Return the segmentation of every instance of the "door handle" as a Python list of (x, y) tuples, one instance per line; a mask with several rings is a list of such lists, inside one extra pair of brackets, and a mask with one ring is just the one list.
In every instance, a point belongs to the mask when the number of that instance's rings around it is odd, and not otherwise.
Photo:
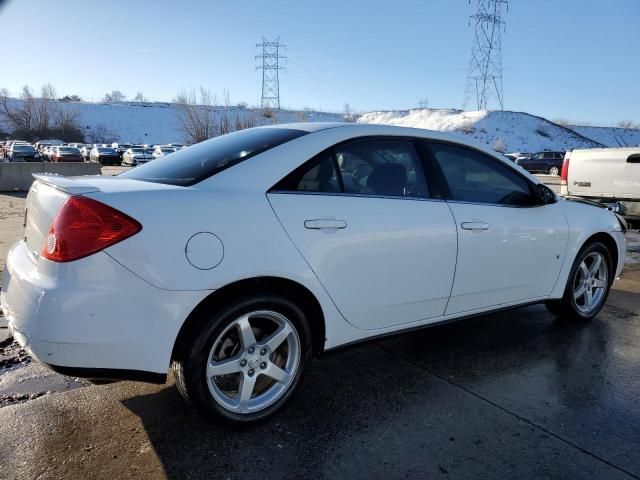
[(489, 228), (489, 224), (482, 222), (462, 222), (461, 224), (461, 228), (465, 230), (488, 230)]
[(308, 219), (310, 220), (305, 220), (304, 225), (307, 229), (319, 230), (328, 229), (326, 230), (339, 229), (343, 229), (347, 227), (347, 223), (343, 220), (329, 219)]

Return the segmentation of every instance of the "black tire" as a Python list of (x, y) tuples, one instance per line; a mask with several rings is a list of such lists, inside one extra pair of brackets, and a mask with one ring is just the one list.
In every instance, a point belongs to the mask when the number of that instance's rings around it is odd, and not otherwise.
[[(312, 333), (307, 319), (303, 311), (291, 301), (279, 295), (267, 294), (260, 294), (239, 300), (216, 312), (201, 315), (200, 322), (201, 328), (186, 340), (188, 344), (182, 359), (174, 362), (172, 366), (177, 388), (184, 399), (199, 412), (204, 414), (217, 423), (225, 426), (236, 427), (250, 426), (267, 419), (273, 415), (287, 403), (300, 386), (312, 363)], [(300, 342), (300, 359), (293, 379), (287, 389), (275, 402), (261, 410), (251, 413), (239, 413), (228, 410), (215, 399), (209, 389), (205, 372), (211, 350), (215, 342), (230, 324), (243, 315), (259, 310), (270, 310), (285, 316), (295, 328)]]
[[(615, 268), (611, 258), (611, 254), (606, 246), (602, 243), (596, 241), (584, 246), (578, 254), (570, 272), (562, 299), (547, 301), (545, 305), (550, 312), (559, 318), (582, 321), (588, 321), (595, 317), (603, 307), (608, 297), (615, 273)], [(592, 310), (586, 313), (579, 309), (574, 296), (574, 284), (580, 265), (584, 259), (594, 252), (600, 253), (604, 256), (607, 266), (607, 279), (604, 292), (597, 306)]]

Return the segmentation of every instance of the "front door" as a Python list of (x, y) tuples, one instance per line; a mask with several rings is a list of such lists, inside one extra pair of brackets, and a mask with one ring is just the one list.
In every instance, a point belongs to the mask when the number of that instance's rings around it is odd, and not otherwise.
[(565, 256), (568, 231), (567, 223), (558, 204), (536, 205), (531, 182), (507, 164), (477, 151), (454, 145), (432, 143), (430, 147), (436, 164), (440, 169), (449, 190), (449, 203), (458, 231), (458, 258), (454, 283), (446, 314), (453, 314), (515, 303), (539, 300), (548, 297), (556, 282)]

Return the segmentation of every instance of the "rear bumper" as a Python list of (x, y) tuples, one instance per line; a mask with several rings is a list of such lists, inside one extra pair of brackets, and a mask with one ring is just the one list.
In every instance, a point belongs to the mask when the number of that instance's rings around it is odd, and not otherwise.
[(152, 286), (128, 271), (104, 252), (68, 264), (59, 264), (41, 259), (35, 261), (29, 256), (25, 242), (21, 240), (10, 249), (4, 270), (0, 304), (16, 340), (29, 351), (32, 356), (54, 369), (65, 373), (94, 378), (133, 378), (131, 372), (138, 372), (137, 379), (159, 378), (167, 373), (174, 342), (183, 322), (191, 311), (208, 292), (196, 291), (165, 291)]

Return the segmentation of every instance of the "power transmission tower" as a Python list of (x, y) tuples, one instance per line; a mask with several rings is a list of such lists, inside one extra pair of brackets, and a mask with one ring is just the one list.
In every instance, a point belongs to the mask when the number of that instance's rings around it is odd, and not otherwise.
[(502, 18), (503, 8), (508, 11), (508, 0), (477, 0), (477, 12), (469, 18), (475, 20), (475, 36), (470, 59), (463, 109), (465, 109), (474, 96), (477, 110), (486, 110), (493, 97), (497, 100), (500, 110), (504, 110), (504, 104), (502, 80), (502, 33), (506, 25)]
[(281, 44), (279, 37), (274, 41), (267, 41), (263, 36), (261, 44), (256, 44), (256, 48), (262, 48), (262, 54), (255, 57), (262, 60), (262, 65), (257, 66), (255, 70), (262, 70), (262, 86), (261, 105), (263, 108), (268, 107), (280, 109), (279, 71), (285, 68), (280, 66), (280, 60), (287, 58), (280, 54), (281, 49), (286, 49), (286, 45)]

